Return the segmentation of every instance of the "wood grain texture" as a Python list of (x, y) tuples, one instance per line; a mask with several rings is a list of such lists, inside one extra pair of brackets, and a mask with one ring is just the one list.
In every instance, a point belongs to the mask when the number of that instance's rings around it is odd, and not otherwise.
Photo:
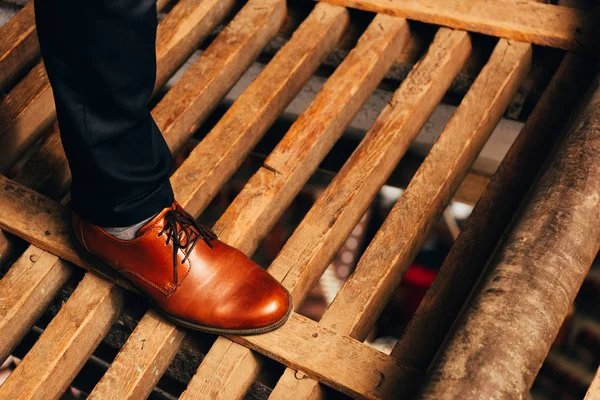
[(331, 51), (340, 39), (349, 22), (348, 12), (343, 8), (326, 4), (318, 4), (315, 9), (300, 26), (289, 41), (273, 58), (261, 73), (234, 103), (211, 131), (192, 152), (184, 163), (174, 174), (171, 180), (179, 201), (186, 204), (189, 211), (196, 215), (205, 208), (220, 188), (242, 163), (246, 156), (303, 86), (318, 66), (323, 58)]
[(258, 56), (260, 52), (275, 35), (283, 24), (286, 14), (286, 2), (281, 0), (255, 1), (251, 0), (240, 10), (236, 16), (221, 32), (201, 56), (185, 73), (182, 77), (153, 110), (153, 116), (173, 153), (177, 152), (224, 96)]
[(58, 398), (62, 395), (94, 349), (108, 331), (123, 305), (122, 291), (117, 289), (113, 284), (92, 274), (87, 274), (78, 287), (22, 361), (0, 388), (0, 398), (13, 399), (38, 399), (42, 400)]
[[(246, 236), (248, 231), (252, 231), (252, 240), (241, 241), (239, 248), (249, 254), (258, 246), (259, 241), (270, 229), (282, 211), (292, 200), (340, 136), (351, 119), (378, 84), (398, 53), (407, 41), (408, 29), (405, 20), (386, 16), (377, 16), (369, 26), (353, 50), (328, 80), (304, 113), (299, 117), (266, 160), (263, 167), (258, 170), (249, 181), (214, 227), (215, 231), (227, 242), (238, 242), (240, 238)], [(175, 187), (176, 194), (180, 188)]]
[(530, 193), (513, 225), (490, 262), (477, 286), (433, 363), (419, 397), (429, 399), (462, 398), (466, 397), (483, 398), (495, 397), (514, 398), (526, 396), (593, 261), (600, 249), (600, 122), (600, 81), (598, 77), (591, 86), (585, 101), (569, 124), (566, 136), (544, 166), (542, 175)]
[(536, 176), (580, 97), (591, 81), (590, 66), (582, 57), (568, 53), (496, 173), (491, 179), (484, 194), (473, 210), (461, 233), (444, 262), (434, 283), (430, 288), (392, 353), (399, 360), (425, 371), (429, 365), (460, 309), (481, 273), (482, 269), (501, 237), (518, 206), (533, 183)]
[[(337, 389), (352, 396), (366, 398), (385, 398), (405, 384), (400, 378), (415, 379), (410, 370), (400, 364), (396, 360), (353, 339), (335, 332), (301, 316), (294, 314), (291, 320), (282, 328), (271, 333), (252, 337), (241, 337), (229, 338), (281, 362)], [(0, 175), (0, 207), (3, 211), (0, 215), (0, 227), (19, 236), (41, 248), (86, 269), (86, 265), (80, 258), (72, 242), (69, 225), (69, 213), (65, 207), (47, 198)], [(81, 293), (84, 299), (71, 297), (74, 303), (83, 304), (87, 301), (92, 301), (103, 289), (95, 287), (92, 293)], [(330, 363), (318, 362), (329, 351), (336, 355), (333, 362), (342, 366), (333, 370)], [(356, 368), (356, 365), (368, 365), (374, 368), (370, 373)], [(82, 317), (83, 313), (72, 311), (63, 311), (71, 313), (69, 321), (74, 321), (73, 317)], [(100, 319), (91, 318), (106, 329), (110, 325)], [(112, 284), (104, 283), (111, 288), (111, 296), (119, 292)], [(75, 351), (81, 346), (69, 346), (69, 351)], [(69, 337), (69, 328), (62, 332)], [(85, 356), (77, 355), (76, 359), (85, 359)], [(313, 354), (318, 357), (306, 357)], [(98, 340), (103, 336), (99, 333)]]
[(355, 399), (393, 399), (410, 380), (416, 379), (414, 371), (398, 363), (392, 358), (385, 354), (347, 336), (342, 335), (307, 318), (295, 313), (285, 325), (277, 330), (263, 335), (229, 338), (234, 341), (259, 352), (333, 388)]
[[(309, 291), (366, 211), (372, 201), (441, 99), (455, 76), (461, 69), (471, 50), (468, 33), (441, 28), (423, 59), (417, 64), (400, 87), (349, 160), (316, 202), (269, 269), (292, 293), (296, 306), (300, 305)], [(271, 399), (318, 398), (322, 396), (318, 382), (310, 379), (298, 379), (293, 371), (285, 372), (271, 395)], [(338, 326), (326, 322), (336, 318), (331, 313), (337, 313), (337, 318), (346, 319), (354, 312), (362, 313), (359, 309), (346, 310), (333, 307), (323, 317), (323, 323), (340, 333), (352, 335), (353, 331), (346, 326)], [(289, 391), (289, 387), (295, 387), (303, 392)]]
[(90, 394), (89, 399), (140, 399), (148, 397), (153, 388), (169, 365), (181, 345), (184, 335), (182, 331), (168, 324), (164, 324), (161, 317), (155, 311), (149, 311), (142, 318), (109, 368)]
[(488, 62), (446, 126), (436, 143), (359, 261), (355, 271), (344, 285), (329, 308), (327, 317), (322, 320), (323, 324), (340, 329), (361, 340), (365, 339), (369, 331), (421, 246), (432, 225), (438, 220), (458, 186), (508, 105), (517, 88), (529, 69), (531, 60), (531, 45), (522, 43), (512, 43), (500, 40)]
[(32, 62), (39, 56), (40, 52), (35, 25), (33, 1), (28, 1), (24, 7), (4, 25), (0, 29), (0, 65), (0, 92), (5, 90), (8, 85), (13, 81), (26, 66)]
[(56, 117), (56, 113), (53, 96), (43, 63), (39, 62), (0, 103), (0, 120), (3, 124), (0, 128), (0, 173), (7, 173), (39, 136), (51, 123)]
[[(369, 26), (355, 48), (330, 78), (305, 112), (299, 118), (267, 159), (264, 166), (253, 177), (215, 225), (221, 239), (249, 254), (253, 252), (256, 246), (280, 216), (343, 131), (345, 127), (377, 84), (407, 40), (407, 26), (405, 20), (379, 15)], [(208, 393), (212, 390), (205, 385), (209, 382), (225, 388), (227, 393), (241, 399), (258, 372), (257, 368), (248, 367), (244, 360), (251, 358), (250, 351), (225, 341), (218, 341), (212, 347), (199, 370), (190, 383), (187, 392), (188, 398), (198, 391)], [(216, 375), (216, 371), (229, 371), (229, 375)], [(229, 357), (230, 352), (236, 353)], [(281, 280), (281, 276), (274, 275)]]
[(586, 11), (530, 1), (498, 0), (491, 1), (483, 0), (448, 0), (441, 2), (434, 0), (322, 0), (330, 3), (379, 13), (383, 13), (443, 26), (486, 34), (499, 37), (569, 50), (597, 51), (600, 49), (597, 39), (600, 33), (594, 15)]
[(14, 348), (44, 311), (54, 296), (48, 294), (56, 294), (71, 275), (71, 267), (53, 255), (31, 245), (10, 269), (0, 282), (0, 359), (6, 359)]

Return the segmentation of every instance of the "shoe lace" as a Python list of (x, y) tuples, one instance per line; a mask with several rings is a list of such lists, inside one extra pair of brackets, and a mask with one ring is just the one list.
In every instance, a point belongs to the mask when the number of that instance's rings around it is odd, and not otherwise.
[(184, 210), (180, 208), (176, 208), (166, 212), (164, 216), (165, 221), (164, 226), (157, 236), (161, 237), (163, 233), (167, 235), (166, 245), (173, 241), (173, 265), (174, 283), (178, 285), (178, 265), (177, 258), (178, 250), (181, 249), (185, 255), (180, 264), (185, 263), (199, 239), (204, 240), (209, 247), (213, 248), (212, 240), (217, 238), (216, 234), (210, 229), (198, 224), (192, 216)]

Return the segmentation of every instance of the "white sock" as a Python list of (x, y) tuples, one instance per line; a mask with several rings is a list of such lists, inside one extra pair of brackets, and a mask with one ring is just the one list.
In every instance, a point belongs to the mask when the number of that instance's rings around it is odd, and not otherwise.
[(156, 214), (138, 223), (129, 226), (123, 227), (103, 227), (102, 229), (111, 235), (119, 239), (124, 240), (131, 240), (135, 238), (138, 231), (148, 222), (158, 214)]

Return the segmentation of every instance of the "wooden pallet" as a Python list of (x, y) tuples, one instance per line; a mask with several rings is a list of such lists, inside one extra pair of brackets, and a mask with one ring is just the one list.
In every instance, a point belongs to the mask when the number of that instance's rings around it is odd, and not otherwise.
[[(501, 38), (450, 121), (362, 257), (356, 269), (318, 323), (295, 313), (287, 325), (272, 333), (248, 337), (219, 337), (214, 341), (181, 397), (188, 399), (242, 399), (270, 358), (287, 366), (270, 395), (274, 399), (323, 398), (323, 384), (355, 398), (384, 399), (407, 397), (421, 387), (423, 397), (470, 398), (464, 393), (526, 393), (592, 260), (600, 246), (599, 190), (600, 186), (598, 111), (588, 107), (592, 129), (566, 123), (592, 79), (594, 61), (591, 56), (568, 52), (504, 161), (491, 180), (412, 322), (390, 356), (363, 343), (429, 232), (455, 194), (469, 169), (531, 67), (532, 45), (517, 39), (573, 50), (591, 50), (589, 13), (545, 4), (516, 5), (503, 0), (504, 15), (484, 9), (406, 2), (404, 14), (384, 1), (336, 1), (336, 3), (378, 11), (354, 47), (213, 227), (221, 239), (251, 255), (322, 161), (401, 52), (412, 42), (408, 22), (398, 15), (452, 27), (440, 27), (424, 55), (409, 73), (364, 139), (313, 206), (268, 270), (292, 292), (295, 305), (299, 306), (387, 180), (471, 53), (471, 34), (461, 29), (507, 37)], [(70, 174), (60, 142), (51, 90), (41, 62), (20, 81), (0, 103), (0, 174), (0, 198), (0, 227), (30, 243), (0, 282), (0, 360), (10, 354), (72, 275), (74, 266), (87, 267), (72, 245), (67, 206)], [(350, 22), (346, 7), (319, 2), (291, 37), (170, 178), (179, 202), (198, 217), (330, 52), (342, 41)], [(177, 153), (285, 23), (286, 3), (281, 0), (248, 0), (194, 63), (151, 111), (173, 152)], [(0, 399), (56, 399), (64, 392), (127, 305), (124, 289), (88, 272), (0, 391)], [(174, 326), (150, 310), (143, 317), (90, 395), (99, 399), (146, 398), (191, 333)], [(162, 87), (209, 33), (234, 9), (234, 0), (179, 0), (160, 24), (157, 39), (158, 88)], [(7, 41), (0, 46), (1, 85), (22, 72), (38, 53), (31, 5), (27, 5), (0, 33)], [(441, 344), (512, 218), (517, 218), (511, 236), (504, 242), (483, 278), (446, 344)], [(531, 32), (526, 19), (507, 27), (507, 17), (523, 12), (555, 16)], [(534, 232), (542, 236), (550, 226), (557, 234), (529, 249), (518, 246)], [(539, 184), (534, 181), (564, 126), (568, 127)], [(18, 240), (1, 234), (1, 255), (18, 252)], [(568, 217), (548, 222), (545, 217), (566, 212), (559, 201), (569, 201)], [(531, 264), (529, 281), (515, 267), (515, 258), (523, 265)], [(425, 374), (439, 348), (440, 354), (433, 366), (435, 380)], [(485, 358), (477, 347), (482, 342), (490, 347)], [(491, 369), (498, 375), (493, 384), (488, 381)], [(498, 318), (508, 314), (512, 317), (498, 326)], [(556, 23), (558, 17), (570, 18), (568, 24)], [(531, 197), (517, 210), (530, 189)]]

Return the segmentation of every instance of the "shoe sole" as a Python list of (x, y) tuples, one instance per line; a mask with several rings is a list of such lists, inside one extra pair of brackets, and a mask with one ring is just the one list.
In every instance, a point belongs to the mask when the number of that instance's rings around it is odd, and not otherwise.
[(285, 324), (293, 314), (294, 309), (290, 292), (284, 287), (289, 299), (289, 306), (285, 316), (278, 321), (270, 325), (258, 328), (240, 329), (217, 328), (194, 323), (181, 319), (170, 314), (157, 305), (150, 297), (141, 291), (126, 277), (86, 250), (77, 239), (73, 238), (73, 242), (80, 255), (86, 262), (92, 271), (122, 287), (145, 298), (159, 314), (168, 320), (180, 326), (197, 331), (213, 334), (240, 336), (245, 336), (261, 334), (273, 331)]

